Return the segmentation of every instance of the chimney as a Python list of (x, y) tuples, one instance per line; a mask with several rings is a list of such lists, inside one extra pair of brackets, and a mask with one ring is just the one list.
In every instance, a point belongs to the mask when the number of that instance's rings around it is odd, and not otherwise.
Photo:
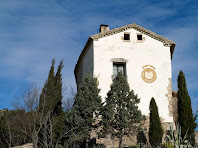
[(109, 29), (108, 25), (101, 24), (100, 27), (99, 32), (102, 33), (103, 33), (109, 30)]

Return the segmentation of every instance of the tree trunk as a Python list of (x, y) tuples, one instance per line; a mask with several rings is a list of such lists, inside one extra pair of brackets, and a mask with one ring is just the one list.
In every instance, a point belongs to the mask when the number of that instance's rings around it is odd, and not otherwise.
[(123, 137), (122, 133), (120, 133), (119, 138), (119, 148), (122, 148), (122, 137)]

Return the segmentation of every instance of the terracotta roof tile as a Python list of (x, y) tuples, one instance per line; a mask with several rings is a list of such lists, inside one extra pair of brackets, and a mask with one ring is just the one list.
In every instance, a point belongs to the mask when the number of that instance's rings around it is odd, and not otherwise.
[(166, 38), (155, 33), (140, 26), (134, 23), (132, 24), (131, 24), (117, 28), (104, 32), (98, 33), (94, 35), (90, 36), (90, 38), (92, 38), (94, 40), (98, 40), (98, 39), (103, 37), (112, 35), (132, 28), (138, 31), (151, 37), (164, 43), (164, 46), (169, 46), (169, 47), (173, 45), (174, 44), (175, 46), (175, 43), (173, 41), (169, 40)]

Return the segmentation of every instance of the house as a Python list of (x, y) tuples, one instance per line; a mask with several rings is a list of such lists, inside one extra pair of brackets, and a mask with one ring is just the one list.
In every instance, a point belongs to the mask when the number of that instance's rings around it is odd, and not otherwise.
[(172, 95), (172, 88), (171, 84), (172, 80), (171, 59), (172, 59), (175, 46), (174, 42), (153, 32), (152, 32), (134, 23), (128, 25), (110, 30), (109, 29), (108, 25), (100, 25), (100, 33), (90, 36), (84, 48), (81, 53), (74, 70), (76, 81), (77, 87), (81, 82), (82, 78), (84, 77), (86, 73), (90, 73), (94, 76), (98, 78), (99, 87), (101, 90), (100, 94), (102, 98), (102, 101), (105, 101), (106, 93), (110, 90), (110, 86), (112, 82), (112, 77), (117, 75), (118, 71), (122, 71), (125, 76), (126, 77), (130, 87), (139, 96), (140, 100), (139, 107), (144, 115), (149, 116), (149, 106), (151, 98), (154, 97), (158, 107), (159, 111), (159, 115), (163, 123), (164, 130), (168, 130), (170, 124), (174, 123), (174, 118), (173, 114), (174, 110), (174, 101)]

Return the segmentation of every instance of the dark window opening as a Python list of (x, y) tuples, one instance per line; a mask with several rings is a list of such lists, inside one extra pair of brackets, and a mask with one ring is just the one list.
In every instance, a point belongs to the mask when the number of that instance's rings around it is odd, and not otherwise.
[(124, 40), (130, 40), (130, 34), (124, 34)]
[(121, 72), (122, 72), (123, 75), (126, 76), (126, 64), (124, 63), (113, 63), (113, 76), (116, 77), (120, 71)]
[(137, 40), (142, 40), (142, 35), (137, 35)]

